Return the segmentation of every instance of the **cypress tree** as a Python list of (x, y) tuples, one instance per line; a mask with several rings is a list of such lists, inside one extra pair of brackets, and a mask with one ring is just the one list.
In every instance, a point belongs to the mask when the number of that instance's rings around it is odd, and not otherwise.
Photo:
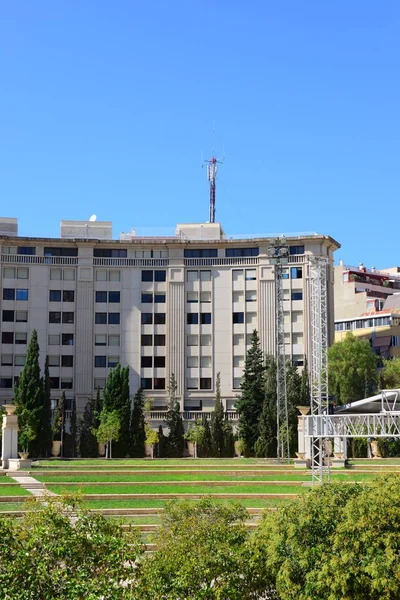
[[(93, 429), (97, 428), (95, 413), (97, 400), (92, 397), (88, 401), (85, 406), (83, 415), (80, 426), (79, 445), (79, 453), (82, 458), (90, 458), (97, 457), (98, 451), (98, 441), (93, 433)], [(100, 400), (99, 390), (97, 390), (97, 394)], [(101, 410), (101, 407), (99, 407), (98, 414)]]
[(208, 458), (212, 456), (212, 440), (211, 433), (210, 424), (208, 419), (204, 417), (203, 419), (204, 433), (203, 439), (201, 445), (198, 450), (198, 456), (204, 458)]
[(211, 415), (211, 425), (212, 455), (218, 457), (222, 457), (224, 449), (224, 411), (221, 396), (220, 374), (218, 371), (216, 378), (216, 392), (214, 409)]
[(244, 440), (247, 449), (247, 453), (252, 454), (254, 450), (255, 443), (259, 436), (259, 420), (263, 405), (264, 398), (265, 376), (265, 370), (263, 356), (257, 331), (254, 330), (251, 337), (251, 345), (246, 355), (245, 366), (240, 388), (241, 392), (235, 407), (239, 413), (239, 425), (240, 437)]
[(56, 441), (61, 441), (60, 457), (64, 457), (64, 449), (65, 427), (65, 419), (66, 403), (65, 392), (63, 391), (60, 396), (55, 410), (53, 416), (53, 427), (52, 425), (53, 439)]
[(113, 442), (113, 457), (124, 457), (128, 455), (130, 443), (130, 414), (131, 410), (129, 388), (129, 367), (122, 368), (120, 362), (116, 367), (109, 372), (103, 394), (103, 404), (102, 409), (109, 413), (117, 411), (121, 425), (118, 440)]
[(223, 424), (223, 446), (221, 456), (229, 458), (234, 457), (235, 454), (234, 437), (233, 429), (231, 424), (226, 417)]
[(158, 458), (165, 458), (166, 456), (165, 442), (165, 438), (162, 425), (159, 426), (158, 435), (158, 442), (156, 446), (156, 454)]
[(48, 356), (46, 356), (43, 383), (43, 419), (41, 424), (42, 426), (40, 434), (41, 453), (45, 456), (50, 456), (52, 448), (52, 414), (51, 393), (49, 373), (49, 365)]
[(298, 372), (297, 368), (291, 361), (287, 361), (286, 368), (286, 381), (287, 391), (288, 413), (289, 435), (290, 452), (292, 457), (297, 449), (298, 439), (297, 433), (298, 417), (297, 418), (298, 412), (296, 406), (300, 404), (301, 400), (302, 386), (302, 379)]
[(305, 355), (303, 371), (301, 376), (300, 399), (300, 405), (305, 406), (310, 406), (311, 397), (310, 384), (308, 366), (307, 358)]
[(177, 389), (177, 385), (175, 375), (171, 374), (168, 388), (169, 396), (169, 407), (165, 419), (165, 421), (169, 429), (169, 434), (167, 440), (167, 454), (171, 457), (182, 457), (184, 449), (184, 427), (182, 418), (180, 412), (180, 406), (176, 395)]
[(259, 419), (258, 430), (258, 438), (255, 444), (255, 452), (258, 457), (275, 457), (277, 448), (277, 415), (276, 411), (277, 399), (276, 363), (274, 357), (267, 355), (265, 365), (265, 380), (264, 395), (261, 414)]
[(29, 453), (33, 456), (38, 456), (43, 449), (43, 445), (40, 439), (40, 435), (43, 428), (43, 422), (45, 413), (44, 408), (44, 397), (43, 380), (41, 376), (39, 364), (39, 347), (37, 335), (37, 331), (33, 330), (28, 347), (27, 352), (25, 365), (15, 386), (14, 393), (14, 401), (17, 407), (16, 412), (19, 418), (19, 428), (22, 432), (25, 427), (29, 427), (33, 432), (34, 438), (29, 444)]
[(132, 411), (130, 421), (130, 456), (136, 458), (143, 458), (145, 454), (145, 429), (144, 406), (144, 395), (142, 389), (139, 388), (134, 397)]

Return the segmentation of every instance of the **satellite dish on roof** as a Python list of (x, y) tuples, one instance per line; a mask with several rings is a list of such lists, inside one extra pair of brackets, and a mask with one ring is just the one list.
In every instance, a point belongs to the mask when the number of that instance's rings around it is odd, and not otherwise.
[(91, 222), (95, 222), (97, 218), (96, 214), (94, 214), (90, 217), (89, 221)]

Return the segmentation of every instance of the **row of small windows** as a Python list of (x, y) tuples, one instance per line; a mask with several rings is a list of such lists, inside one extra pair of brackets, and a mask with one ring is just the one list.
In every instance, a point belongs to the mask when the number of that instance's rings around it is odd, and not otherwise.
[(120, 292), (118, 291), (96, 291), (95, 300), (96, 298), (96, 303), (107, 303), (107, 297), (109, 303), (119, 303), (120, 301)]
[[(63, 389), (68, 390), (73, 389), (73, 378), (49, 377), (49, 384), (51, 389)], [(12, 377), (2, 377), (0, 380), (0, 388), (5, 389), (12, 389), (13, 385), (13, 379)], [(18, 378), (16, 377), (14, 380), (16, 382)]]
[(152, 368), (154, 363), (154, 368), (165, 368), (165, 356), (154, 356), (156, 357), (148, 356), (141, 356), (141, 368)]
[(187, 295), (187, 303), (198, 303), (200, 298), (200, 303), (210, 303), (211, 301), (211, 292), (207, 291), (205, 292), (200, 292), (200, 297), (198, 292), (188, 292)]
[(73, 324), (74, 322), (74, 314), (75, 313), (71, 312), (50, 311), (49, 314), (49, 323), (54, 324), (64, 323), (65, 324)]
[(28, 279), (29, 277), (29, 269), (25, 267), (17, 267), (19, 268), (11, 267), (4, 267), (3, 272), (3, 277), (6, 279)]
[(144, 282), (154, 282), (152, 281), (161, 282), (165, 282), (166, 280), (166, 271), (164, 270), (143, 270), (141, 274), (141, 281)]
[(197, 334), (191, 334), (187, 335), (187, 346), (198, 346), (199, 344), (199, 338), (200, 336), (200, 346), (211, 346), (211, 335), (209, 334), (205, 334), (198, 336)]
[(25, 311), (24, 311), (2, 310), (2, 322), (27, 322), (28, 320), (28, 313), (29, 312)]
[(36, 247), (26, 246), (3, 246), (2, 248), (2, 252), (3, 254), (12, 255), (35, 255), (36, 253)]
[(356, 320), (337, 323), (335, 323), (335, 331), (347, 331), (357, 329), (368, 328), (373, 327), (386, 326), (391, 324), (391, 316), (385, 317), (380, 317), (364, 319), (360, 319)]
[(167, 389), (165, 387), (166, 383), (165, 382), (165, 378), (141, 378), (141, 388), (145, 390), (151, 390), (149, 389), (158, 390), (163, 390)]
[(3, 300), (8, 300), (15, 301), (13, 300), (22, 301), (28, 301), (28, 289), (25, 289), (3, 288)]
[(165, 346), (166, 342), (166, 336), (163, 334), (155, 334), (154, 336), (150, 334), (142, 334), (141, 337), (141, 346)]
[[(199, 313), (188, 313), (187, 316), (187, 324), (190, 325), (195, 325), (199, 324)], [(212, 321), (211, 319), (212, 319), (211, 313), (200, 313), (200, 323), (203, 325), (210, 325)]]
[(211, 378), (200, 378), (200, 381), (196, 378), (188, 378), (186, 381), (186, 386), (188, 390), (199, 390), (197, 389), (206, 390), (211, 390), (212, 388), (212, 382)]
[(108, 366), (108, 368), (114, 368), (118, 365), (119, 361), (119, 357), (115, 356), (108, 356), (101, 355), (103, 356), (95, 356), (94, 359), (94, 366), (97, 368), (104, 368)]
[(9, 332), (3, 331), (2, 334), (1, 340), (2, 344), (27, 344), (27, 333), (25, 332), (16, 332), (14, 335), (14, 332)]
[(141, 313), (141, 323), (144, 325), (150, 325), (154, 324), (163, 325), (166, 323), (166, 314), (164, 313), (155, 313), (153, 316), (153, 313)]
[(44, 256), (55, 257), (78, 257), (78, 247), (44, 247)]
[[(225, 248), (225, 257), (255, 257), (259, 256), (259, 247), (239, 247), (237, 248)], [(202, 248), (204, 249), (184, 249), (184, 258), (214, 258), (218, 257), (218, 250), (216, 249)], [(304, 245), (296, 245), (294, 246), (289, 246), (289, 255), (300, 255), (304, 254)]]
[(201, 280), (199, 281), (211, 281), (211, 271), (209, 270), (188, 270), (187, 273), (187, 280), (188, 282)]
[(127, 256), (127, 249), (119, 249), (95, 248), (93, 252), (93, 256), (95, 257), (106, 258), (126, 258)]
[(102, 312), (96, 312), (95, 315), (95, 324), (102, 325), (106, 325), (107, 323), (110, 325), (119, 325), (120, 323), (120, 313), (114, 312), (108, 312), (110, 313)]
[(74, 302), (75, 298), (74, 299), (74, 294), (75, 294), (74, 290), (49, 290), (49, 301), (52, 302), (61, 302), (61, 300), (64, 302)]
[[(302, 267), (291, 267), (290, 270), (290, 275), (291, 279), (302, 279), (303, 277), (303, 271)], [(284, 269), (282, 275), (282, 279), (289, 279), (289, 271), (288, 269)]]
[(26, 357), (25, 355), (15, 355), (15, 356), (11, 354), (2, 354), (1, 357), (1, 365), (4, 366), (23, 366), (25, 365)]
[(141, 296), (141, 301), (143, 304), (146, 303), (165, 303), (166, 299), (166, 295), (162, 293), (154, 293), (156, 294), (150, 293), (142, 293)]

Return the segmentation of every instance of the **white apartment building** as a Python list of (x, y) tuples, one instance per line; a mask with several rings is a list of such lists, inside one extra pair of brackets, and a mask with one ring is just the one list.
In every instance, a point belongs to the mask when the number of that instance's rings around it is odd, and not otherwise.
[[(275, 241), (269, 237), (246, 239), (227, 238), (219, 223), (177, 225), (175, 237), (139, 237), (132, 233), (113, 241), (111, 222), (92, 222), (62, 221), (60, 238), (18, 237), (16, 219), (0, 219), (0, 297), (1, 311), (0, 334), (0, 402), (12, 399), (14, 383), (24, 365), (30, 333), (34, 328), (38, 332), (41, 368), (48, 354), (53, 398), (58, 398), (64, 389), (68, 398), (75, 398), (78, 412), (82, 411), (87, 399), (105, 384), (108, 371), (119, 362), (130, 367), (130, 384), (132, 396), (141, 385), (146, 394), (154, 399), (154, 411), (162, 410), (166, 403), (169, 374), (175, 373), (182, 411), (211, 411), (214, 403), (216, 374), (220, 371), (222, 397), (227, 410), (233, 412), (252, 331), (257, 328), (264, 353), (275, 353), (275, 274), (266, 250)], [(333, 252), (340, 246), (332, 237), (316, 234), (288, 236), (289, 262), (284, 271), (286, 350), (288, 358), (301, 368), (309, 345), (308, 316), (308, 258), (313, 255), (327, 257), (329, 293), (329, 341), (333, 342)]]

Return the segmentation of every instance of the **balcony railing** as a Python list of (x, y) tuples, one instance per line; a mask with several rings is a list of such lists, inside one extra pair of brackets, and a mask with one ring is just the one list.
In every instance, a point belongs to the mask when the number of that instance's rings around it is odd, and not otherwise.
[(303, 263), (305, 260), (306, 256), (304, 254), (302, 255), (290, 255), (288, 260), (289, 264)]
[(56, 265), (70, 265), (74, 266), (78, 264), (78, 257), (69, 257), (47, 256), (5, 254), (1, 254), (1, 260), (3, 263), (16, 264), (34, 264), (41, 265), (39, 264)]
[(240, 265), (244, 266), (253, 265), (258, 265), (259, 261), (259, 257), (236, 257), (228, 258), (188, 258), (184, 259), (185, 266), (190, 267), (201, 266), (199, 267), (208, 266), (235, 266)]
[[(198, 411), (184, 411), (180, 413), (184, 421), (193, 421), (204, 418), (210, 421), (212, 412)], [(152, 411), (150, 414), (150, 419), (153, 421), (164, 421), (167, 413), (167, 411)], [(237, 421), (239, 418), (239, 413), (231, 411), (226, 413), (228, 421)]]
[(93, 261), (94, 266), (103, 266), (107, 267), (111, 266), (128, 267), (167, 267), (169, 262), (167, 258), (101, 258), (94, 258)]

